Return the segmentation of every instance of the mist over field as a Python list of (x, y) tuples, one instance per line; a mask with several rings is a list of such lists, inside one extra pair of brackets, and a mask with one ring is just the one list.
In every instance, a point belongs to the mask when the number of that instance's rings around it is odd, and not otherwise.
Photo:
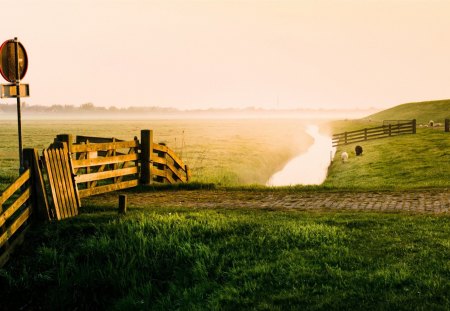
[[(151, 106), (149, 107), (140, 107), (132, 106), (125, 108), (119, 108), (114, 106), (106, 107), (98, 107), (91, 103), (87, 103), (79, 106), (64, 105), (41, 106), (22, 104), (21, 108), (22, 118), (26, 120), (137, 120), (160, 119), (215, 119), (290, 119), (313, 120), (352, 119), (360, 118), (379, 111), (380, 110), (375, 108), (363, 109), (290, 109), (268, 109), (252, 107), (234, 108), (227, 108), (191, 109), (183, 110), (175, 108), (168, 108)], [(4, 104), (0, 106), (0, 120), (13, 120), (17, 119), (16, 104)]]
[[(311, 123), (318, 124), (325, 133), (327, 133), (327, 120), (308, 120), (292, 118), (258, 118), (254, 116), (250, 118), (219, 118), (215, 119), (165, 119), (125, 120), (121, 119), (113, 120), (37, 120), (23, 120), (23, 148), (36, 148), (40, 150), (49, 146), (53, 141), (57, 134), (66, 134), (103, 137), (112, 137), (129, 140), (136, 136), (140, 139), (140, 131), (144, 129), (153, 129), (155, 142), (164, 143), (176, 152), (191, 169), (193, 181), (228, 185), (265, 184), (274, 173), (282, 169), (291, 159), (307, 150), (313, 142), (313, 138), (305, 132), (306, 126)], [(0, 147), (0, 172), (15, 176), (18, 166), (17, 135), (17, 123), (12, 120), (5, 120), (0, 123), (0, 139), (3, 143)]]

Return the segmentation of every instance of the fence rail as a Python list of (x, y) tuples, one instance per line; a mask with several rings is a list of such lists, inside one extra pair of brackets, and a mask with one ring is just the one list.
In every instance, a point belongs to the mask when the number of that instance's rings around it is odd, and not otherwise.
[(25, 232), (27, 228), (27, 221), (30, 217), (32, 213), (32, 206), (30, 203), (32, 189), (30, 181), (31, 175), (31, 169), (29, 168), (19, 177), (0, 195), (0, 262), (0, 267), (6, 263), (16, 246), (22, 243)]
[[(76, 138), (77, 144), (72, 143), (69, 149), (71, 154), (76, 183), (79, 188), (79, 194), (80, 198), (102, 193), (133, 187), (138, 185), (139, 173), (139, 154), (140, 142), (136, 139), (129, 141), (124, 141), (113, 138), (106, 138), (86, 137)], [(69, 142), (73, 142), (70, 135), (58, 135), (59, 139), (64, 138)], [(98, 141), (98, 143), (91, 143), (91, 141)]]
[(333, 147), (337, 146), (366, 141), (371, 140), (384, 138), (406, 134), (416, 134), (416, 119), (413, 120), (396, 120), (394, 123), (393, 120), (389, 120), (389, 123), (383, 125), (378, 127), (368, 128), (363, 129), (354, 131), (350, 131), (333, 135), (332, 142)]
[(96, 194), (133, 187), (139, 184), (166, 183), (189, 182), (191, 175), (190, 170), (172, 149), (167, 146), (153, 142), (153, 130), (141, 130), (141, 141), (136, 137), (130, 141), (126, 141), (115, 138), (107, 138), (88, 136), (76, 136), (74, 140), (72, 135), (64, 134), (57, 135), (55, 142), (66, 142), (72, 157), (72, 164), (76, 182), (79, 187), (79, 194), (81, 198)]

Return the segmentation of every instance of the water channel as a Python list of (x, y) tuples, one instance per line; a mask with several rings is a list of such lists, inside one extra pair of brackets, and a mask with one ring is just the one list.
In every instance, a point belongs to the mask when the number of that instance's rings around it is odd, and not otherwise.
[(314, 138), (314, 142), (305, 153), (299, 155), (288, 162), (283, 169), (272, 176), (267, 183), (268, 186), (284, 186), (301, 184), (304, 185), (318, 185), (324, 182), (327, 175), (328, 168), (336, 150), (332, 147), (332, 140), (330, 136), (323, 134), (319, 132), (319, 127), (315, 125), (308, 125), (305, 131)]

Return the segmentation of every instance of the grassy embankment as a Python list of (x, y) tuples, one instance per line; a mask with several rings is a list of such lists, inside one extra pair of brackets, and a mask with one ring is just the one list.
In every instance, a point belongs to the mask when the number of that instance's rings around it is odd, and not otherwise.
[[(374, 190), (433, 188), (445, 188), (450, 186), (450, 133), (445, 133), (443, 127), (437, 128), (422, 128), (418, 127), (416, 135), (407, 135), (391, 138), (358, 143), (339, 147), (336, 155), (336, 159), (332, 164), (329, 170), (329, 175), (322, 187), (329, 189)], [(373, 115), (363, 120), (353, 121), (342, 121), (334, 123), (334, 132), (340, 132), (372, 127), (381, 125), (384, 119), (396, 120), (417, 119), (417, 124), (427, 124), (429, 120), (441, 123), (450, 115), (450, 100), (432, 102), (416, 103), (401, 105)], [(348, 163), (342, 163), (339, 159), (341, 151), (347, 151), (350, 156)], [(363, 156), (355, 157), (354, 149), (359, 143), (364, 149)]]
[[(10, 264), (0, 271), (0, 308), (15, 309), (22, 307), (49, 309), (120, 309), (124, 310), (213, 309), (361, 309), (443, 309), (450, 309), (450, 264), (450, 224), (448, 216), (427, 215), (423, 214), (280, 210), (212, 209), (189, 209), (170, 206), (154, 206), (148, 201), (148, 206), (141, 209), (131, 209), (126, 217), (117, 217), (114, 205), (84, 205), (80, 217), (56, 223), (36, 226), (30, 233), (22, 250)], [(367, 165), (356, 164), (372, 159), (376, 172), (369, 172), (366, 178), (373, 181), (380, 172), (386, 174), (391, 164), (385, 153), (376, 153), (379, 148), (389, 149), (397, 138), (364, 144), (364, 156), (356, 159), (352, 157), (345, 167), (336, 161), (331, 168), (327, 188), (344, 179), (349, 183), (336, 186), (366, 188), (368, 185), (359, 185), (348, 171), (352, 168), (358, 177), (367, 170)], [(416, 144), (436, 135), (427, 145), (437, 144), (443, 149), (444, 134), (425, 130), (419, 134), (401, 137)], [(399, 174), (391, 176), (391, 180), (414, 181), (413, 175), (405, 179)], [(398, 141), (398, 148), (412, 147), (403, 141)], [(380, 183), (376, 187), (385, 187)]]

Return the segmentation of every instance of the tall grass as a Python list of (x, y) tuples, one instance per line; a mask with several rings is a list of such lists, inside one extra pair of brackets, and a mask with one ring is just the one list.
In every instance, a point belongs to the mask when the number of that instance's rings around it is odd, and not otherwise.
[(91, 214), (85, 213), (74, 219), (35, 228), (30, 234), (22, 251), (0, 274), (2, 308), (15, 309), (22, 307), (49, 309), (167, 310), (268, 309), (275, 310), (300, 309), (446, 309), (450, 307), (449, 265), (450, 247), (449, 241), (450, 223), (447, 216), (335, 212), (265, 211), (237, 209), (192, 210), (161, 207), (149, 207), (143, 210), (136, 210), (121, 219), (107, 211)]

